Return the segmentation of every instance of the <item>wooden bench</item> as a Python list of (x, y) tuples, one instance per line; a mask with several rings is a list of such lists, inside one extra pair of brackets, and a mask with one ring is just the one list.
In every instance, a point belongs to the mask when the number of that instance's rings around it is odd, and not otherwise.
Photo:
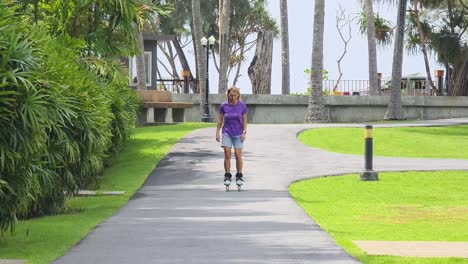
[[(155, 123), (155, 116), (159, 118), (158, 122), (166, 123), (170, 123), (174, 122), (174, 118), (172, 109), (181, 109), (181, 110), (176, 121), (179, 122), (183, 122), (183, 109), (193, 107), (193, 103), (189, 102), (172, 102), (172, 93), (168, 91), (148, 90), (137, 90), (136, 92), (142, 104), (141, 104), (143, 109), (146, 109), (146, 123)], [(158, 113), (157, 109), (164, 109), (164, 112)]]

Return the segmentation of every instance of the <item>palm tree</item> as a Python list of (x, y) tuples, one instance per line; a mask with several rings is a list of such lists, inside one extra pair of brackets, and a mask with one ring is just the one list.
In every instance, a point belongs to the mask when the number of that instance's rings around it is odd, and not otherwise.
[(280, 11), (281, 33), (281, 47), (282, 53), (281, 51), (282, 65), (282, 94), (290, 94), (290, 74), (289, 51), (289, 42), (288, 21), (287, 0), (280, 0)]
[(313, 37), (312, 59), (311, 85), (311, 91), (307, 111), (305, 117), (305, 123), (322, 122), (326, 121), (325, 111), (322, 88), (323, 82), (322, 84), (323, 78), (322, 74), (323, 70), (323, 44), (324, 26), (325, 0), (315, 0), (314, 14)]
[(201, 114), (205, 113), (206, 89), (206, 81), (203, 77), (206, 70), (207, 69), (205, 53), (201, 44), (200, 41), (202, 37), (202, 26), (200, 6), (200, 0), (191, 0), (192, 8), (193, 26), (192, 30), (193, 34), (195, 50), (196, 54), (195, 53), (197, 65), (197, 78), (199, 81), (199, 86), (201, 97), (201, 102), (200, 106)]
[(406, 8), (407, 4), (407, 0), (399, 0), (398, 9), (397, 21), (397, 25), (395, 37), (394, 52), (392, 68), (391, 91), (388, 104), (387, 110), (384, 119), (389, 120), (402, 119), (401, 108), (401, 85), (402, 69), (404, 42), (405, 20)]
[[(468, 94), (468, 87), (466, 84), (468, 80), (467, 74), (468, 70), (468, 47), (466, 37), (466, 32), (468, 29), (468, 23), (466, 17), (466, 5), (463, 1), (453, 0), (417, 0), (420, 4), (420, 8), (431, 13), (437, 14), (438, 19), (435, 21), (426, 20), (421, 22), (426, 43), (426, 48), (430, 49), (436, 53), (438, 62), (445, 65), (446, 71), (445, 82), (448, 95), (456, 96), (460, 96)], [(409, 34), (413, 41), (409, 43), (414, 45), (414, 40), (419, 40), (419, 34)]]
[(220, 27), (219, 34), (220, 34), (219, 39), (219, 52), (220, 60), (219, 79), (218, 90), (219, 94), (225, 93), (227, 90), (227, 73), (229, 62), (230, 55), (229, 50), (230, 44), (229, 46), (230, 24), (230, 13), (231, 9), (230, 4), (230, 0), (220, 0), (220, 9), (221, 9), (219, 21), (219, 29)]
[(364, 7), (366, 16), (368, 47), (368, 59), (369, 75), (370, 95), (377, 95), (381, 92), (378, 86), (377, 67), (377, 60), (376, 39), (375, 28), (373, 7), (372, 2), (374, 0), (365, 0)]
[(421, 0), (412, 0), (412, 9), (410, 13), (410, 20), (415, 26), (417, 30), (418, 34), (419, 45), (423, 54), (425, 65), (426, 75), (430, 86), (432, 90), (436, 92), (437, 95), (443, 95), (435, 86), (432, 80), (432, 76), (429, 63), (428, 54), (426, 46), (426, 33), (420, 18), (419, 13), (420, 12), (419, 7), (423, 4)]
[[(374, 17), (374, 23), (373, 23), (375, 30), (375, 40), (377, 45), (384, 46), (391, 44), (393, 37), (393, 27), (391, 24), (391, 22), (382, 17), (377, 13)], [(361, 34), (368, 36), (367, 31), (367, 21), (365, 11), (360, 13), (358, 24), (359, 22), (359, 30)]]

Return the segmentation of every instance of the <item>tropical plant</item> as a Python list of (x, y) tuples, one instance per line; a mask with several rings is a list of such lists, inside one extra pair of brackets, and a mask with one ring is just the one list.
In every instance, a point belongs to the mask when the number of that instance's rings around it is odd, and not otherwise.
[[(329, 72), (325, 69), (323, 69), (322, 72), (322, 76), (323, 80), (327, 80), (329, 79), (328, 74)], [(311, 73), (312, 75), (312, 70), (310, 69), (305, 69), (304, 72), (308, 77), (309, 79), (309, 81), (311, 81), (310, 79)]]
[[(374, 15), (374, 21), (375, 33), (376, 43), (382, 46), (386, 46), (391, 44), (393, 37), (394, 29), (392, 23), (388, 20), (382, 17), (378, 13)], [(365, 13), (364, 11), (360, 13), (358, 20), (360, 34), (367, 34), (367, 22)]]
[(0, 4), (0, 59), (0, 231), (12, 230), (18, 217), (27, 217), (60, 212), (63, 208), (66, 197), (74, 194), (77, 190), (97, 181), (97, 176), (102, 170), (104, 160), (115, 153), (129, 136), (134, 126), (138, 105), (135, 94), (127, 87), (127, 77), (122, 73), (123, 69), (112, 59), (105, 59), (90, 55), (98, 53), (90, 49), (89, 41), (66, 33), (50, 35), (49, 27), (41, 27), (48, 24), (42, 20), (47, 18), (39, 7), (35, 6), (36, 13), (29, 13), (32, 7), (28, 5), (14, 6)]
[(40, 81), (43, 76), (38, 69), (40, 65), (38, 58), (40, 51), (33, 47), (34, 43), (33, 38), (24, 32), (23, 26), (18, 23), (15, 18), (18, 8), (8, 8), (1, 5), (0, 12), (0, 23), (1, 27), (0, 34), (0, 56), (1, 60), (0, 69), (0, 108), (2, 113), (0, 120), (0, 188), (0, 230), (13, 229), (18, 214), (27, 212), (30, 201), (41, 191), (39, 182), (50, 183), (53, 179), (53, 174), (41, 169), (41, 154), (46, 147), (46, 135), (44, 129), (49, 123), (47, 116), (46, 99), (51, 93), (47, 90), (41, 90), (36, 87), (35, 83)]
[[(408, 42), (411, 51), (417, 51), (417, 46), (422, 50), (424, 43), (428, 53), (432, 51), (436, 54), (438, 62), (446, 66), (446, 91), (448, 95), (468, 95), (468, 77), (466, 77), (468, 72), (468, 40), (466, 37), (466, 32), (468, 28), (468, 11), (461, 1), (450, 0), (446, 1), (438, 0), (418, 0), (420, 1), (413, 0), (419, 4), (414, 7), (409, 19)], [(443, 91), (438, 91), (440, 95)]]
[(366, 34), (369, 48), (369, 77), (370, 95), (376, 95), (380, 94), (377, 75), (377, 51), (376, 44), (384, 46), (389, 45), (392, 39), (393, 30), (389, 21), (381, 17), (378, 13), (374, 14), (372, 3), (372, 0), (366, 0), (361, 2), (364, 8), (359, 17), (359, 26), (361, 34)]
[(408, 26), (407, 35), (408, 43), (412, 41), (419, 46), (424, 58), (426, 74), (428, 81), (429, 85), (434, 92), (438, 95), (442, 95), (442, 91), (439, 91), (435, 86), (432, 80), (432, 74), (430, 68), (428, 55), (427, 44), (427, 35), (430, 30), (430, 28), (426, 22), (421, 21), (421, 17), (420, 13), (421, 11), (420, 7), (422, 6), (424, 1), (418, 0), (411, 0), (411, 8), (408, 14)]
[[(309, 83), (310, 85), (311, 83), (311, 73), (312, 73), (311, 69), (305, 69), (304, 72), (307, 76)], [(301, 93), (297, 93), (295, 94), (304, 95), (309, 95), (310, 97), (311, 91), (311, 86), (309, 85), (306, 90), (305, 92)], [(328, 75), (328, 71), (325, 69), (323, 69), (322, 72), (322, 76), (323, 80), (327, 80), (329, 79)], [(328, 90), (323, 90), (323, 95), (326, 96), (330, 94), (330, 91)]]
[[(408, 22), (406, 26), (406, 47), (408, 51), (414, 54), (421, 51), (424, 57), (426, 73), (430, 85), (432, 89), (438, 96), (446, 93), (449, 95), (468, 95), (468, 86), (464, 85), (468, 82), (467, 74), (468, 70), (468, 60), (466, 54), (468, 54), (467, 41), (465, 34), (468, 27), (468, 13), (462, 1), (452, 0), (410, 0), (411, 5), (407, 17)], [(446, 67), (446, 91), (440, 90), (433, 85), (431, 72), (429, 65), (428, 57), (431, 52), (436, 55), (437, 61)]]
[[(391, 27), (391, 23), (387, 20), (381, 17), (378, 13), (374, 15), (372, 0), (364, 0), (366, 1), (361, 1), (363, 5), (364, 11), (361, 12), (359, 19), (360, 30), (361, 34), (366, 34), (368, 40), (369, 64), (368, 62), (369, 67), (370, 95), (376, 95), (380, 94), (380, 90), (378, 86), (377, 65), (377, 55), (376, 44), (379, 44), (383, 46), (387, 45), (391, 42), (392, 36), (393, 31)], [(367, 19), (370, 17), (371, 19)]]

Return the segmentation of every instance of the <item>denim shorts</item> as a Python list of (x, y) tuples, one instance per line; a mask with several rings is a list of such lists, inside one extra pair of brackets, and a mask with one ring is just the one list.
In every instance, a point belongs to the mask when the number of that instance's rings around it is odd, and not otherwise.
[(236, 149), (241, 149), (245, 146), (243, 146), (243, 142), (241, 140), (241, 136), (232, 136), (224, 134), (222, 136), (222, 147), (233, 147)]

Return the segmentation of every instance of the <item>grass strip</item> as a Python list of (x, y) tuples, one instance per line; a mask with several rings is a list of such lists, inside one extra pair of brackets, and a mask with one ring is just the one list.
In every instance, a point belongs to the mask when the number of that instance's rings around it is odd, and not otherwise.
[[(464, 146), (468, 146), (468, 125), (463, 125), (459, 126), (437, 127), (413, 127), (391, 128), (374, 128), (373, 137), (374, 155), (379, 156), (408, 157), (433, 158), (449, 158), (468, 159), (468, 152)], [(329, 151), (348, 154), (364, 154), (364, 149), (363, 128), (319, 128), (305, 131), (299, 135), (299, 140), (307, 145)]]

